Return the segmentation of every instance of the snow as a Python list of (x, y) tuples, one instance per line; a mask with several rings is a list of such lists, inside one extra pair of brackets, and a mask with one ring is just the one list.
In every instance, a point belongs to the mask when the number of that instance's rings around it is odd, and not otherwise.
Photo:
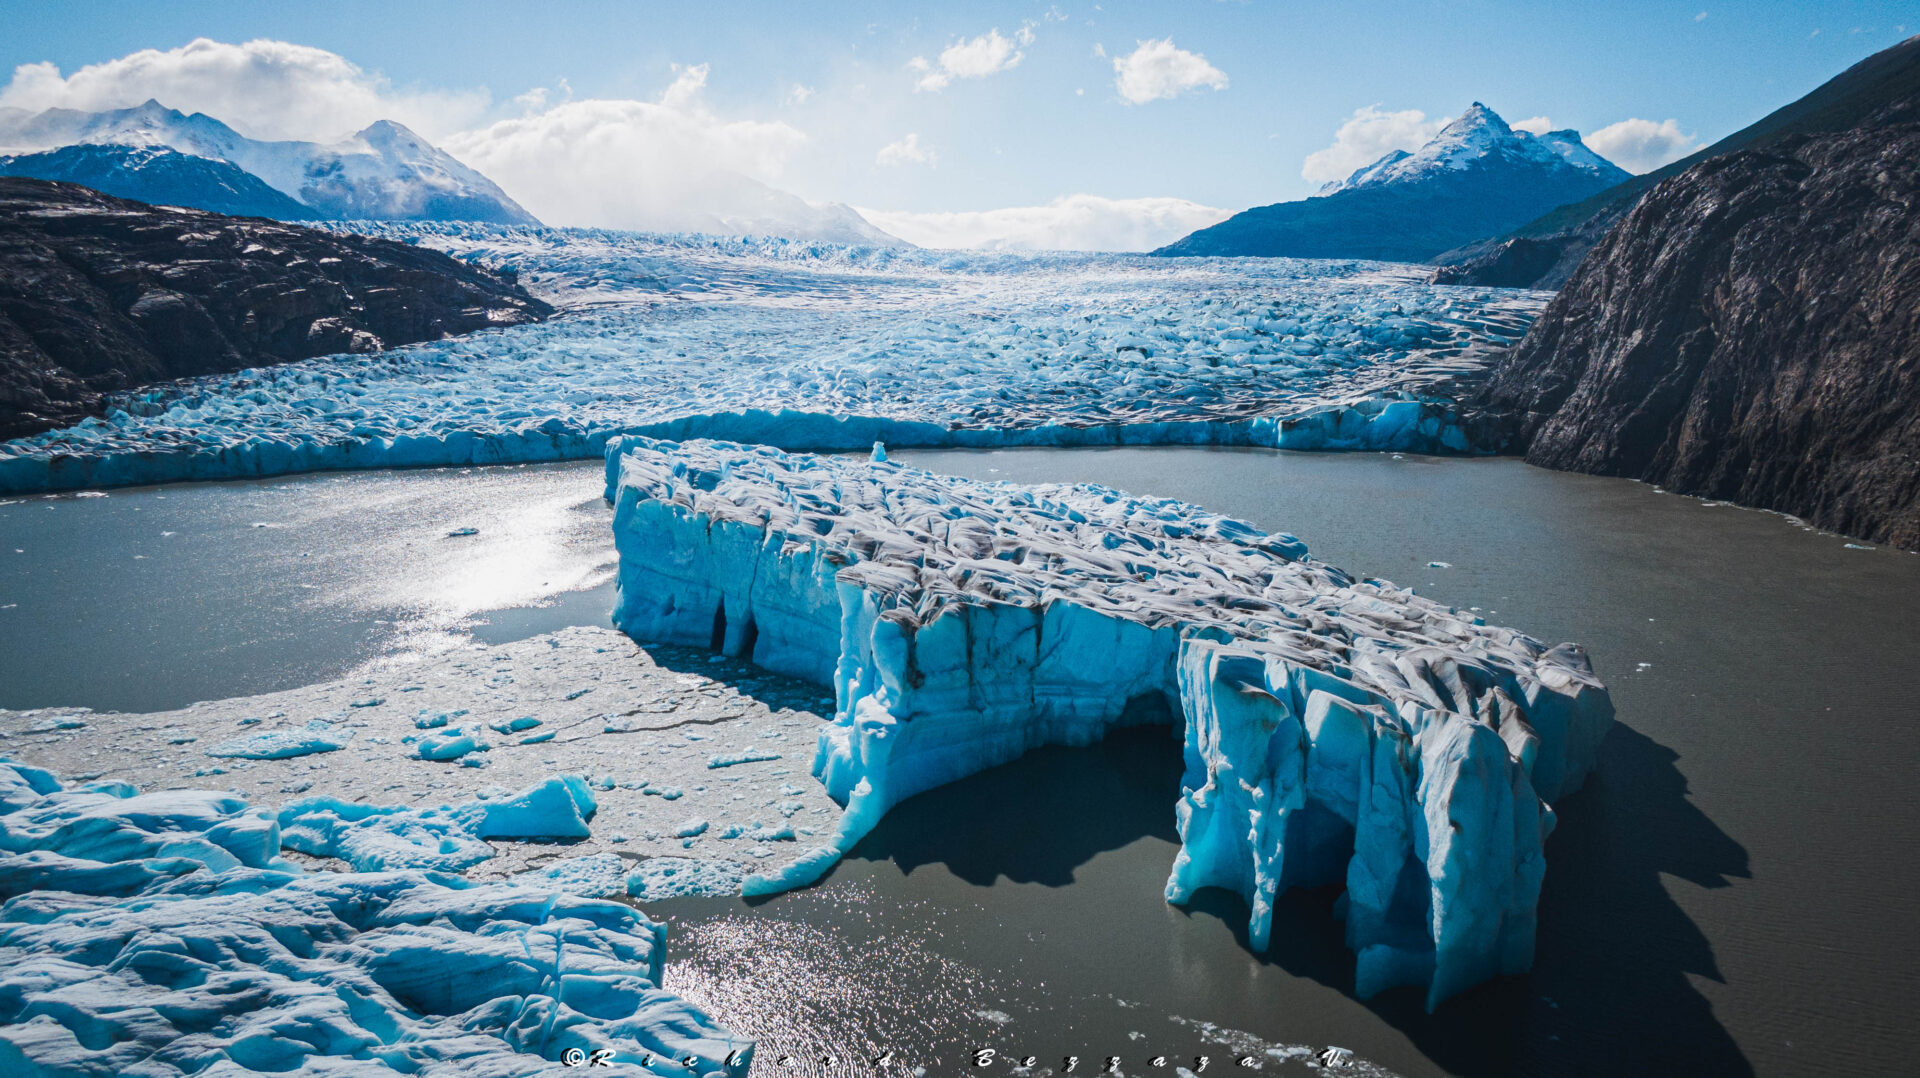
[(1458, 171), (1474, 167), (1496, 156), (1534, 164), (1574, 169), (1624, 181), (1628, 174), (1587, 147), (1574, 130), (1558, 130), (1539, 135), (1509, 127), (1499, 115), (1477, 101), (1462, 114), (1416, 151), (1394, 150), (1342, 180), (1324, 185), (1314, 197), (1360, 188), (1420, 183), (1440, 173)]
[(625, 438), (609, 446), (608, 473), (620, 567), (615, 625), (637, 639), (712, 645), (774, 671), (835, 686), (836, 716), (819, 734), (812, 772), (847, 809), (830, 841), (742, 883), (748, 895), (802, 886), (818, 878), (898, 801), (1050, 744), (1089, 744), (1119, 725), (1183, 717), (1186, 767), (1177, 815), (1182, 845), (1166, 886), (1169, 901), (1184, 903), (1201, 887), (1226, 886), (1247, 898), (1252, 946), (1266, 949), (1274, 897), (1286, 887), (1346, 883), (1347, 930), (1361, 996), (1409, 982), (1427, 987), (1430, 1006), (1487, 977), (1528, 968), (1552, 802), (1581, 783), (1613, 718), (1610, 699), (1577, 645), (1548, 646), (1378, 580), (1357, 580), (1309, 557), (1304, 543), (1175, 501), (1137, 499), (1102, 487), (989, 485), (871, 460), (790, 455), (767, 447)]
[(768, 240), (423, 224), (354, 227), (507, 269), (569, 311), (549, 323), (500, 329), (363, 356), (335, 356), (148, 388), (74, 427), (0, 444), (0, 493), (350, 468), (597, 458), (615, 434), (722, 437), (798, 450), (861, 450), (880, 439), (892, 446), (1219, 444), (1464, 453), (1492, 446), (1454, 407), (1456, 379), (1482, 371), (1493, 353), (1521, 336), (1543, 302), (1538, 294), (1427, 285), (1424, 270), (1367, 263), (1273, 259), (1170, 260), (1110, 255), (1026, 255), (909, 251)]
[(281, 1071), (315, 1074), (559, 1075), (568, 1050), (606, 1050), (632, 1073), (746, 1076), (753, 1048), (662, 988), (666, 929), (627, 905), (572, 896), (565, 885), (581, 885), (592, 873), (564, 863), (528, 885), (472, 885), (456, 877), (409, 872), (305, 872), (279, 857), (279, 825), (236, 797), (205, 792), (111, 793), (66, 790), (46, 771), (0, 759), (0, 1045), (0, 1071), (9, 1074), (137, 1074), (155, 1076)]
[(82, 143), (145, 147), (164, 146), (194, 156), (228, 162), (323, 215), (344, 218), (404, 219), (450, 217), (533, 224), (535, 220), (491, 181), (395, 122), (382, 120), (335, 144), (250, 139), (206, 114), (185, 115), (151, 100), (133, 108), (92, 112), (55, 108), (36, 114), (0, 116), (0, 148), (35, 151)]

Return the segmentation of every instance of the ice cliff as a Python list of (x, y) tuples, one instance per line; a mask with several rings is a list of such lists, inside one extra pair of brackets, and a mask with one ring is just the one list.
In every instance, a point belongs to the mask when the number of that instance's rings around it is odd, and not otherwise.
[(1432, 287), (1403, 268), (1290, 260), (1178, 263), (1133, 256), (964, 254), (585, 231), (391, 225), (367, 229), (513, 272), (533, 291), (571, 309), (567, 317), (363, 355), (343, 355), (180, 382), (116, 398), (103, 417), (0, 445), (0, 493), (255, 476), (340, 468), (482, 464), (598, 457), (615, 434), (723, 438), (807, 451), (858, 449), (878, 438), (897, 445), (1244, 444), (1306, 449), (1377, 449), (1459, 454), (1485, 448), (1454, 408), (1455, 382), (1483, 372), (1491, 354), (1522, 336), (1541, 299), (1517, 293)]
[(874, 461), (789, 455), (771, 448), (626, 438), (609, 446), (608, 485), (620, 562), (616, 625), (637, 639), (706, 645), (835, 688), (837, 715), (820, 733), (813, 772), (848, 809), (833, 840), (779, 874), (749, 877), (747, 893), (773, 892), (816, 880), (893, 805), (914, 794), (1010, 760), (1041, 744), (1091, 744), (1122, 723), (1183, 721), (1185, 772), (1177, 815), (1182, 844), (1166, 892), (1178, 904), (1204, 886), (1228, 887), (1246, 897), (1253, 946), (1268, 944), (1274, 896), (1287, 887), (1346, 883), (1345, 917), (1361, 996), (1403, 983), (1425, 986), (1430, 1006), (1483, 979), (1529, 967), (1552, 801), (1581, 783), (1612, 720), (1611, 702), (1577, 645), (1552, 647), (1375, 580), (1359, 580), (1309, 557), (1303, 543), (1178, 502), (1136, 499), (1102, 487), (983, 484)]
[[(666, 931), (629, 906), (574, 897), (544, 886), (471, 885), (457, 876), (422, 871), (306, 872), (281, 857), (282, 823), (229, 794), (198, 791), (139, 792), (122, 782), (67, 788), (46, 771), (0, 759), (0, 1072), (9, 1075), (175, 1075), (297, 1070), (305, 1074), (529, 1075), (566, 1073), (566, 1054), (610, 1051), (615, 1073), (746, 1076), (753, 1049), (661, 987)], [(547, 818), (577, 821), (578, 804), (562, 782), (555, 804), (525, 800), (483, 812), (469, 823), (487, 833), (521, 834)], [(346, 806), (314, 802), (295, 813), (309, 826), (336, 812)]]

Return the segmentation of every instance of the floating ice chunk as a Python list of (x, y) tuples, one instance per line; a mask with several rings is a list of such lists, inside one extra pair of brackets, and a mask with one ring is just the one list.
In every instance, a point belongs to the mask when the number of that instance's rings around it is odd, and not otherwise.
[(465, 709), (442, 713), (434, 713), (422, 708), (418, 713), (414, 721), (415, 728), (424, 730), (435, 729), (447, 726), (452, 720), (468, 713)]
[(744, 881), (751, 895), (812, 882), (901, 799), (1054, 743), (1090, 744), (1118, 725), (1184, 718), (1186, 768), (1176, 815), (1182, 842), (1165, 893), (1175, 903), (1210, 885), (1236, 890), (1247, 900), (1252, 946), (1266, 948), (1276, 896), (1287, 887), (1344, 884), (1360, 995), (1407, 982), (1427, 987), (1429, 1006), (1477, 982), (1530, 965), (1550, 801), (1580, 785), (1613, 718), (1610, 700), (1578, 646), (1551, 647), (1376, 580), (1360, 581), (1308, 557), (1303, 543), (1176, 502), (1137, 499), (1100, 487), (990, 485), (887, 465), (706, 442), (678, 444), (622, 437), (610, 448), (621, 597), (614, 624), (637, 639), (711, 645), (779, 672), (835, 685), (836, 716), (819, 734), (813, 772), (846, 810), (830, 843), (780, 871)]
[(514, 718), (496, 721), (487, 725), (500, 734), (512, 734), (541, 725), (541, 720), (530, 716), (522, 716)]
[(510, 796), (492, 796), (453, 806), (418, 808), (365, 805), (327, 797), (296, 801), (280, 808), (277, 819), (285, 846), (314, 855), (343, 859), (361, 872), (404, 868), (462, 871), (494, 855), (486, 839), (575, 839), (590, 836), (588, 823), (597, 808), (591, 794), (578, 776), (554, 776)]
[(351, 702), (349, 706), (352, 708), (368, 708), (382, 705), (385, 702), (383, 698), (375, 697), (368, 697)]
[(478, 529), (473, 527), (461, 527), (447, 533), (448, 537), (468, 537), (478, 534)]
[(415, 743), (415, 752), (420, 759), (434, 761), (445, 761), (458, 759), (470, 753), (487, 750), (488, 746), (478, 741), (473, 734), (457, 726), (426, 735)]
[(640, 862), (627, 879), (628, 894), (641, 901), (655, 901), (688, 896), (722, 897), (740, 893), (745, 873), (744, 866), (734, 861), (677, 857), (656, 857)]
[(282, 759), (339, 750), (352, 738), (350, 734), (335, 733), (332, 724), (324, 720), (313, 720), (303, 729), (266, 731), (226, 741), (205, 750), (206, 755), (223, 758), (266, 759)]
[(673, 832), (673, 836), (679, 838), (691, 838), (704, 834), (710, 827), (708, 820), (695, 818), (685, 821), (677, 830)]

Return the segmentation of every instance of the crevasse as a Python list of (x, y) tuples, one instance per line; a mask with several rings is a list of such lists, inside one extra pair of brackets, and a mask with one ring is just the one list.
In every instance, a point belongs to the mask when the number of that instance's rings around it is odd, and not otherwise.
[(1095, 486), (1018, 487), (939, 476), (885, 462), (791, 455), (765, 447), (623, 438), (608, 445), (608, 487), (621, 566), (615, 624), (638, 640), (703, 645), (835, 688), (836, 716), (820, 732), (813, 772), (848, 809), (834, 838), (780, 874), (748, 877), (747, 893), (770, 893), (814, 882), (901, 799), (1008, 761), (1041, 744), (1091, 744), (1120, 724), (1181, 721), (1186, 768), (1176, 812), (1182, 845), (1167, 882), (1167, 900), (1180, 904), (1204, 886), (1227, 887), (1246, 898), (1252, 946), (1268, 944), (1274, 897), (1287, 887), (1344, 883), (1347, 932), (1361, 997), (1401, 984), (1425, 986), (1429, 1007), (1486, 978), (1529, 968), (1552, 801), (1581, 783), (1612, 720), (1611, 701), (1577, 645), (1551, 647), (1375, 580), (1360, 581), (1308, 557), (1303, 543), (1174, 501), (1141, 500)]

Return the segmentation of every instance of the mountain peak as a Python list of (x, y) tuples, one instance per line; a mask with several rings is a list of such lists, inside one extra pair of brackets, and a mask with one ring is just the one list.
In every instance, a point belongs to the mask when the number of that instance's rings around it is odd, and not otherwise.
[(1572, 168), (1617, 182), (1627, 174), (1586, 147), (1574, 130), (1553, 131), (1539, 136), (1511, 128), (1495, 111), (1476, 100), (1462, 114), (1445, 125), (1435, 137), (1415, 151), (1395, 150), (1343, 180), (1323, 187), (1318, 195), (1322, 196), (1356, 188), (1424, 182), (1445, 174), (1471, 169), (1518, 167), (1551, 171)]

